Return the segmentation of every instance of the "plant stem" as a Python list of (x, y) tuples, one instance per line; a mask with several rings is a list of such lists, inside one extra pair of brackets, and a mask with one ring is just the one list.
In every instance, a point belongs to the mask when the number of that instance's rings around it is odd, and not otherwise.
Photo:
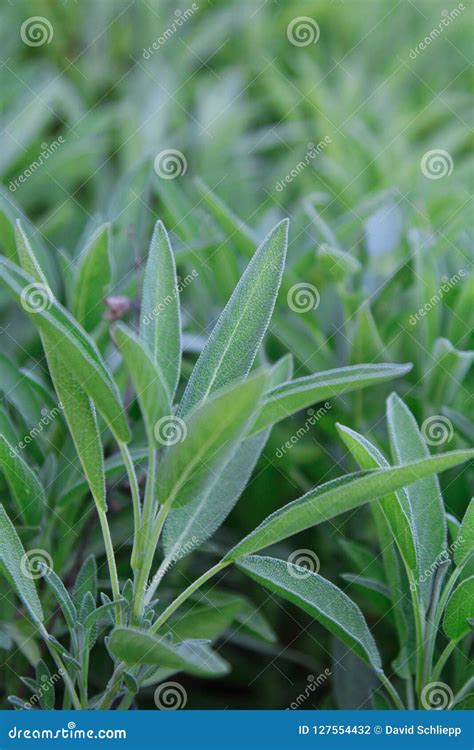
[(139, 533), (141, 522), (140, 491), (133, 461), (128, 447), (125, 443), (119, 442), (119, 446), (126, 470), (129, 483), (130, 484), (133, 508), (134, 528), (134, 538), (131, 559), (131, 567), (135, 572), (137, 565), (137, 549)]
[(115, 669), (108, 683), (98, 708), (98, 710), (105, 710), (109, 709), (119, 691), (122, 679), (123, 672), (125, 671), (125, 664), (119, 664)]
[(396, 708), (400, 710), (405, 710), (405, 707), (397, 691), (385, 674), (383, 672), (378, 674), (379, 678), (390, 696)]
[(115, 617), (117, 625), (121, 623), (121, 608), (118, 600), (120, 597), (120, 589), (114, 551), (107, 518), (106, 513), (103, 509), (97, 507), (106, 553), (113, 597), (116, 603), (115, 606)]
[(424, 615), (422, 612), (422, 605), (419, 597), (413, 572), (409, 569), (408, 571), (411, 595), (414, 614), (417, 649), (416, 684), (416, 692), (420, 696), (423, 686), (424, 649)]
[(52, 646), (49, 640), (49, 635), (45, 627), (39, 622), (39, 630), (53, 659), (64, 682), (75, 710), (82, 710), (81, 702), (76, 692), (73, 682), (60, 657)]
[(438, 681), (441, 675), (443, 669), (449, 657), (461, 639), (460, 638), (453, 640), (449, 641), (445, 648), (441, 654), (438, 661), (433, 670), (431, 680), (434, 682)]
[(148, 469), (142, 517), (138, 536), (137, 553), (137, 566), (135, 570), (133, 611), (132, 615), (135, 623), (140, 621), (143, 611), (146, 584), (148, 579), (156, 548), (153, 518), (154, 518), (156, 466), (157, 462), (157, 453), (155, 447), (150, 447)]
[(218, 572), (231, 564), (232, 560), (222, 560), (203, 574), (191, 584), (168, 606), (151, 627), (150, 632), (156, 632), (181, 605), (185, 601), (199, 588), (213, 576)]
[(432, 620), (429, 626), (429, 630), (427, 646), (427, 651), (425, 663), (425, 676), (431, 673), (437, 634), (439, 629), (440, 624), (446, 605), (459, 576), (464, 568), (464, 564), (455, 569), (447, 581), (439, 600), (437, 607)]

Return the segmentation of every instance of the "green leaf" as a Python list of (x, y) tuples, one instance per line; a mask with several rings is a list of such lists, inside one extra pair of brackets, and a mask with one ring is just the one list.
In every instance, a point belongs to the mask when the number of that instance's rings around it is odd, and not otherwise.
[(297, 565), (269, 557), (250, 556), (239, 561), (238, 567), (263, 586), (303, 609), (351, 648), (357, 655), (377, 672), (382, 672), (381, 660), (377, 647), (360, 610), (355, 603), (333, 584), (319, 575)]
[(283, 220), (267, 236), (254, 255), (217, 322), (191, 374), (178, 412), (181, 416), (189, 411), (196, 404), (235, 379), (246, 376), (249, 372), (268, 326), (272, 314), (281, 280), (286, 255), (288, 224), (288, 220)]
[(91, 397), (117, 439), (123, 442), (128, 442), (130, 435), (124, 412), (116, 386), (94, 342), (69, 314), (53, 297), (50, 288), (4, 259), (0, 258), (0, 279), (10, 293), (23, 307), (40, 332), (47, 334), (48, 347), (56, 349), (58, 356), (84, 390)]
[(445, 470), (474, 457), (474, 451), (455, 451), (412, 462), (402, 466), (357, 473), (337, 478), (310, 491), (300, 498), (277, 510), (266, 519), (252, 532), (228, 552), (224, 559), (234, 560), (241, 556), (250, 554), (299, 532), (372, 500), (379, 498), (419, 480), (427, 475)]
[(105, 306), (104, 300), (111, 280), (111, 270), (109, 254), (110, 234), (110, 224), (103, 224), (94, 234), (80, 254), (75, 271), (72, 309), (76, 318), (86, 331), (92, 331), (101, 321)]
[(37, 665), (36, 670), (36, 679), (37, 693), (39, 698), (41, 710), (54, 710), (55, 696), (54, 682), (52, 679), (50, 671), (48, 667), (43, 660), (40, 660)]
[(180, 301), (174, 256), (167, 233), (162, 223), (158, 221), (155, 226), (145, 270), (141, 306), (140, 339), (148, 349), (152, 360), (164, 377), (172, 400), (179, 380), (181, 361), (181, 332)]
[[(433, 475), (425, 477), (407, 487), (406, 494), (411, 510), (417, 541), (419, 571), (430, 570), (442, 551), (446, 548), (447, 534), (444, 506), (437, 477)], [(405, 404), (396, 394), (392, 394), (387, 401), (387, 418), (391, 443), (395, 462), (402, 464), (412, 461), (422, 460), (430, 456), (424, 439), (413, 416)], [(428, 576), (423, 578), (428, 578), (420, 583), (420, 589), (424, 600), (427, 605), (431, 583)]]
[[(409, 568), (413, 570), (417, 570), (417, 553), (414, 523), (411, 507), (404, 491), (400, 490), (380, 498), (379, 503), (385, 517), (402, 556)], [(363, 470), (390, 467), (389, 463), (376, 447), (360, 434), (343, 425), (337, 424), (337, 429), (347, 447)]]
[(6, 479), (14, 500), (25, 524), (35, 526), (41, 522), (46, 505), (44, 490), (37, 476), (25, 461), (8, 442), (3, 435), (0, 435), (0, 468)]
[(214, 640), (219, 636), (232, 624), (241, 607), (239, 600), (235, 599), (216, 606), (205, 601), (191, 603), (186, 609), (182, 610), (171, 620), (166, 624), (175, 642), (190, 639)]
[(73, 602), (78, 612), (80, 612), (84, 599), (87, 593), (91, 594), (95, 603), (97, 596), (97, 590), (98, 586), (97, 579), (97, 567), (95, 559), (93, 555), (89, 555), (81, 566), (76, 578), (72, 595)]
[(3, 506), (0, 504), (0, 555), (1, 571), (5, 574), (35, 622), (42, 623), (44, 618), (43, 613), (34, 582), (30, 577), (23, 572), (27, 558), (25, 551), (16, 531)]
[[(169, 640), (154, 635), (138, 628), (124, 627), (117, 627), (112, 632), (108, 641), (108, 647), (112, 655), (130, 666), (134, 665), (153, 664), (199, 675), (214, 671), (209, 668), (220, 663), (222, 671), (226, 670), (224, 661), (202, 644), (193, 644), (185, 643), (178, 647), (174, 647)], [(202, 661), (203, 649), (209, 657), (209, 663)]]
[(112, 327), (112, 335), (123, 356), (135, 389), (145, 423), (149, 442), (159, 445), (155, 437), (154, 430), (156, 423), (163, 417), (171, 414), (171, 397), (165, 377), (159, 366), (158, 361), (154, 361), (142, 342), (136, 338), (131, 330), (121, 322)]
[(43, 571), (43, 577), (52, 590), (59, 605), (69, 628), (70, 632), (74, 631), (77, 625), (77, 610), (67, 590), (59, 577), (51, 568), (44, 566)]
[(344, 393), (375, 385), (405, 374), (411, 370), (412, 365), (380, 364), (378, 365), (359, 365), (335, 369), (307, 376), (290, 381), (274, 388), (267, 394), (257, 419), (251, 430), (251, 435), (317, 402), (340, 395)]
[(243, 257), (250, 258), (255, 251), (257, 241), (251, 229), (240, 219), (236, 216), (233, 212), (201, 179), (197, 178), (195, 182), (199, 195), (215, 220), (217, 224), (221, 227), (229, 241), (234, 244)]
[[(449, 599), (445, 612), (443, 622), (443, 628), (445, 633), (450, 640), (456, 640), (463, 637), (472, 631), (472, 619), (474, 618), (474, 576), (471, 576), (460, 583)], [(471, 620), (470, 624), (468, 620)]]
[(471, 554), (474, 549), (474, 498), (471, 500), (463, 518), (454, 546), (454, 552), (453, 557), (456, 565), (459, 566), (463, 564), (467, 557)]
[(222, 471), (214, 476), (210, 482), (206, 484), (201, 492), (185, 506), (172, 509), (168, 516), (163, 533), (163, 542), (166, 558), (170, 560), (179, 560), (199, 547), (214, 534), (224, 521), (235, 505), (246, 486), (258, 460), (268, 437), (268, 432), (266, 431), (244, 441)]
[(181, 441), (169, 446), (163, 456), (158, 476), (157, 489), (160, 502), (178, 507), (189, 503), (208, 483), (212, 484), (235, 450), (238, 443), (249, 426), (249, 421), (253, 418), (267, 381), (266, 373), (260, 373), (243, 382), (224, 389), (191, 412), (185, 423), (177, 417), (177, 430), (180, 434)]
[[(97, 507), (105, 511), (106, 507), (103, 454), (94, 404), (92, 400), (82, 388), (74, 374), (63, 361), (61, 349), (48, 331), (44, 330), (40, 334), (50, 373), (59, 401), (62, 405), (69, 429), (88, 483)], [(24, 270), (32, 276), (39, 285), (38, 294), (42, 291), (39, 301), (48, 306), (52, 299), (52, 295), (47, 284), (46, 279), (31, 246), (24, 234), (21, 225), (17, 224), (18, 252)]]

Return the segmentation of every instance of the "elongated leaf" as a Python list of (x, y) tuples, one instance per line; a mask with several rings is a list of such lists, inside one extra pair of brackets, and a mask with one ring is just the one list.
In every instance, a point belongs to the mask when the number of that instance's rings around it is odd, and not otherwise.
[[(210, 650), (199, 644), (184, 643), (179, 647), (173, 647), (169, 641), (137, 628), (125, 627), (117, 627), (112, 632), (108, 641), (108, 647), (112, 655), (130, 665), (157, 664), (161, 666), (200, 675), (207, 673), (214, 673), (216, 665), (220, 663), (221, 671), (227, 671), (225, 662)], [(208, 663), (203, 661), (203, 647), (208, 657)]]
[[(443, 623), (443, 629), (448, 638), (452, 640), (456, 640), (468, 634), (472, 629), (472, 621), (474, 618), (474, 576), (471, 576), (460, 583), (449, 599), (444, 616)], [(470, 624), (468, 620), (472, 620)]]
[(199, 178), (195, 181), (199, 194), (202, 199), (217, 223), (223, 230), (225, 234), (229, 239), (237, 248), (242, 255), (247, 258), (251, 257), (255, 251), (257, 244), (256, 238), (252, 231), (242, 220), (238, 218), (228, 206)]
[(43, 660), (40, 660), (36, 667), (36, 682), (41, 710), (54, 710), (55, 696), (54, 681), (52, 680), (50, 670)]
[(94, 234), (83, 251), (81, 251), (75, 273), (73, 296), (73, 312), (76, 318), (86, 331), (91, 331), (98, 325), (105, 310), (105, 299), (111, 279), (111, 270), (109, 254), (110, 234), (110, 224), (104, 224)]
[(456, 540), (453, 557), (457, 566), (460, 566), (472, 552), (474, 549), (474, 498), (471, 500), (463, 518)]
[(161, 462), (157, 485), (158, 497), (161, 503), (166, 503), (178, 507), (188, 503), (209, 484), (213, 484), (214, 480), (236, 449), (238, 443), (248, 428), (249, 422), (253, 418), (267, 381), (265, 373), (260, 373), (244, 382), (225, 389), (192, 411), (185, 422), (178, 423), (177, 429), (181, 431), (182, 441), (168, 447)]
[(34, 621), (38, 623), (44, 622), (43, 611), (36, 590), (34, 580), (23, 572), (25, 568), (26, 553), (16, 531), (3, 506), (0, 504), (0, 571), (6, 573), (8, 579), (19, 596)]
[(233, 380), (248, 374), (268, 326), (272, 314), (281, 280), (286, 254), (288, 223), (285, 219), (269, 233), (254, 255), (214, 328), (194, 368), (182, 399), (179, 411), (180, 415), (187, 413), (192, 407), (213, 392), (221, 388)]
[(181, 329), (180, 302), (174, 255), (165, 228), (159, 220), (155, 226), (145, 270), (141, 306), (140, 340), (148, 347), (152, 360), (164, 376), (172, 399), (179, 380), (181, 362)]
[(25, 524), (34, 526), (39, 525), (46, 507), (46, 500), (43, 487), (35, 473), (18, 453), (13, 446), (9, 444), (4, 436), (0, 434), (0, 469), (3, 473), (8, 483), (12, 496)]
[(170, 560), (179, 560), (202, 545), (219, 528), (235, 505), (247, 484), (258, 460), (268, 437), (268, 431), (264, 431), (244, 441), (222, 471), (212, 479), (195, 498), (185, 506), (172, 509), (165, 524), (163, 541), (166, 558)]
[[(184, 507), (172, 509), (167, 518), (163, 533), (163, 545), (167, 560), (173, 561), (182, 558), (200, 546), (211, 537), (224, 521), (235, 505), (246, 486), (251, 476), (268, 438), (269, 429), (243, 441), (237, 451), (214, 481), (206, 485), (203, 491)], [(292, 375), (293, 361), (291, 355), (286, 355), (272, 366), (269, 374), (270, 384), (275, 385), (288, 379)]]
[(360, 610), (339, 588), (319, 575), (291, 563), (269, 557), (249, 556), (239, 561), (238, 567), (263, 586), (303, 609), (356, 652), (360, 657), (377, 672), (382, 672), (381, 660), (377, 647)]
[[(62, 360), (61, 352), (49, 331), (39, 331), (54, 386), (65, 415), (82, 467), (95, 502), (99, 508), (106, 510), (106, 504), (102, 449), (94, 404), (92, 400), (81, 387), (75, 376)], [(38, 284), (37, 292), (40, 306), (48, 306), (52, 298), (46, 279), (20, 224), (17, 225), (17, 238), (18, 254), (24, 270), (32, 276)]]
[[(445, 514), (438, 480), (436, 476), (426, 476), (408, 487), (406, 493), (411, 507), (418, 546), (418, 563), (421, 571), (429, 570), (446, 546), (447, 534)], [(394, 458), (397, 463), (426, 459), (430, 454), (423, 437), (412, 414), (403, 402), (396, 394), (392, 394), (387, 402), (387, 419)], [(420, 590), (427, 605), (431, 583), (428, 576), (420, 584)]]
[(167, 626), (175, 642), (191, 639), (214, 640), (219, 636), (231, 625), (240, 609), (240, 602), (236, 599), (222, 604), (217, 607), (204, 601), (199, 603), (193, 602), (183, 612), (182, 608), (172, 620), (168, 621)]
[(97, 590), (98, 586), (97, 579), (97, 567), (95, 559), (93, 555), (89, 555), (81, 566), (76, 578), (72, 595), (72, 598), (77, 611), (80, 611), (82, 605), (85, 597), (89, 593), (91, 594), (94, 602), (97, 600)]
[(325, 521), (369, 501), (382, 497), (394, 491), (417, 481), (427, 475), (445, 470), (474, 457), (474, 451), (454, 451), (395, 467), (351, 474), (329, 482), (318, 487), (273, 513), (246, 537), (227, 553), (225, 560), (234, 560), (241, 556), (250, 554), (321, 522)]
[(117, 324), (112, 330), (113, 337), (117, 344), (123, 356), (133, 382), (147, 430), (149, 442), (158, 444), (155, 437), (154, 429), (159, 419), (171, 413), (171, 395), (164, 374), (161, 370), (157, 360), (154, 361), (148, 351), (128, 327), (122, 324)]
[[(92, 340), (63, 307), (53, 298), (51, 292), (34, 278), (4, 259), (0, 259), (0, 279), (12, 296), (22, 304), (32, 321), (42, 332), (47, 334), (49, 346), (55, 349), (63, 364), (68, 368), (84, 390), (91, 397), (117, 439), (126, 442), (130, 439), (130, 433), (117, 389), (96, 346)], [(32, 303), (34, 292), (39, 296), (40, 303), (33, 312)], [(27, 300), (26, 289), (31, 294), (31, 302)]]
[(60, 607), (71, 633), (77, 627), (77, 610), (67, 590), (61, 580), (51, 568), (44, 568), (43, 577), (54, 593), (56, 599)]
[(283, 384), (271, 390), (267, 395), (262, 405), (261, 411), (251, 431), (253, 434), (319, 401), (340, 395), (344, 393), (375, 385), (403, 375), (411, 370), (412, 365), (382, 364), (378, 365), (359, 365), (335, 369), (296, 379)]
[[(417, 570), (417, 561), (416, 534), (411, 507), (404, 491), (402, 490), (380, 498), (379, 504), (388, 523), (392, 534), (402, 556), (411, 570)], [(389, 463), (375, 446), (370, 443), (366, 438), (347, 427), (338, 424), (336, 428), (350, 451), (363, 470), (389, 467)]]

